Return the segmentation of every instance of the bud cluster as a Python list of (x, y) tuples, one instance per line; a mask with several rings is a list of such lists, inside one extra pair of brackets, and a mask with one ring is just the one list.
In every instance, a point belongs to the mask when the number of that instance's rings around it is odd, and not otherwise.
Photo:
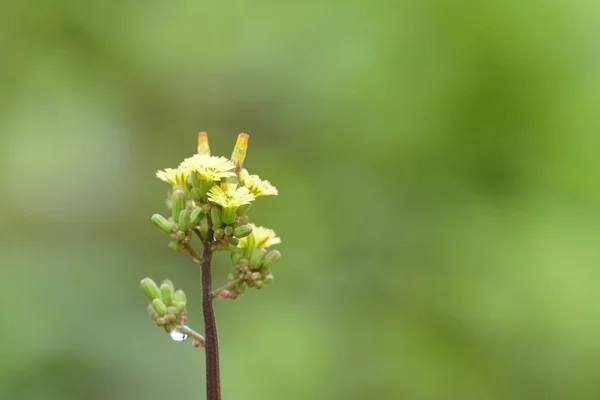
[(143, 278), (140, 283), (142, 290), (150, 302), (147, 308), (148, 313), (151, 318), (159, 326), (164, 328), (166, 332), (171, 332), (179, 325), (185, 324), (187, 320), (187, 311), (186, 306), (187, 302), (185, 293), (181, 290), (175, 290), (172, 282), (168, 280), (164, 280), (159, 287), (151, 278)]
[(245, 292), (247, 287), (261, 289), (263, 285), (273, 282), (274, 278), (270, 268), (280, 259), (281, 255), (280, 251), (274, 250), (268, 252), (264, 249), (247, 247), (248, 248), (238, 248), (231, 252), (231, 260), (234, 268), (232, 273), (228, 275), (229, 282), (226, 288), (227, 292), (221, 294), (220, 298), (235, 299)]

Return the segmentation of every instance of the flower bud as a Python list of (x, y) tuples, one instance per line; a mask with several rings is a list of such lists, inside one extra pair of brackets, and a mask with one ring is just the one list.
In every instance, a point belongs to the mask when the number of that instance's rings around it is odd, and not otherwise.
[(177, 310), (176, 314), (178, 314), (182, 312), (186, 309), (186, 303), (182, 302), (176, 302), (175, 305)]
[(168, 306), (173, 304), (173, 299), (174, 291), (172, 282), (168, 281), (163, 281), (163, 282), (160, 287), (160, 290), (162, 295), (162, 299), (167, 306), (168, 304)]
[(230, 243), (231, 245), (236, 246), (239, 244), (239, 239), (234, 237), (232, 239), (231, 237)]
[(199, 223), (204, 214), (204, 210), (200, 207), (194, 207), (190, 215), (190, 218), (192, 226), (197, 226)]
[(247, 215), (243, 215), (239, 217), (238, 216), (238, 220), (239, 226), (245, 225), (249, 223), (249, 217)]
[(263, 281), (262, 280), (258, 280), (254, 282), (255, 285), (257, 289), (261, 289), (263, 285)]
[(184, 291), (182, 290), (178, 290), (174, 293), (173, 298), (176, 304), (177, 303), (182, 303), (185, 305), (187, 302), (186, 295)]
[(214, 234), (213, 234), (215, 242), (216, 241), (221, 240), (223, 237), (224, 233), (223, 229), (219, 228), (214, 230)]
[(234, 274), (232, 273), (228, 273), (227, 278), (229, 281), (233, 281), (235, 278)]
[(260, 272), (253, 272), (251, 275), (251, 279), (255, 281), (256, 281), (262, 278), (262, 276)]
[(192, 227), (191, 218), (190, 212), (186, 209), (183, 209), (179, 215), (178, 224), (179, 229), (183, 231), (187, 231), (188, 230)]
[(159, 214), (156, 214), (152, 215), (151, 220), (153, 224), (166, 233), (170, 233), (173, 231), (173, 227), (171, 223), (165, 218), (161, 215)]
[(273, 265), (278, 262), (281, 257), (281, 253), (277, 250), (271, 250), (265, 257), (263, 261), (263, 267), (265, 268), (269, 268)]
[(265, 284), (269, 284), (273, 282), (274, 280), (274, 276), (270, 273), (266, 275), (263, 280)]
[(168, 306), (167, 309), (168, 314), (174, 315), (174, 316), (178, 314), (178, 308), (175, 306)]
[(242, 168), (244, 160), (245, 159), (247, 150), (249, 135), (245, 133), (239, 133), (231, 158), (231, 160), (236, 166), (238, 170)]
[(153, 307), (159, 315), (163, 316), (168, 313), (167, 312), (167, 307), (164, 303), (161, 298), (156, 298), (152, 300), (152, 303)]
[(249, 235), (252, 231), (252, 227), (249, 225), (242, 225), (234, 229), (233, 234), (236, 238), (243, 238)]
[(157, 298), (161, 298), (161, 292), (157, 285), (151, 278), (147, 277), (148, 278), (145, 278), (140, 281), (140, 285), (145, 294), (149, 301), (151, 301)]
[(172, 216), (175, 221), (178, 221), (180, 213), (185, 209), (186, 204), (186, 198), (185, 193), (181, 190), (175, 190), (172, 196), (171, 206), (172, 210)]
[(170, 242), (169, 242), (168, 246), (171, 250), (176, 251), (181, 251), (183, 248), (180, 242), (178, 241), (172, 241)]
[(224, 228), (224, 232), (225, 236), (231, 236), (233, 232), (233, 227), (228, 225)]
[(151, 318), (151, 319), (155, 321), (159, 316), (158, 314), (151, 303), (149, 303), (147, 307), (147, 310), (148, 314)]
[(206, 132), (199, 132), (198, 137), (198, 154), (201, 155), (210, 156), (210, 150), (208, 141), (208, 137)]
[(222, 224), (222, 212), (220, 208), (218, 207), (213, 207), (210, 212), (213, 230), (215, 228), (219, 228)]

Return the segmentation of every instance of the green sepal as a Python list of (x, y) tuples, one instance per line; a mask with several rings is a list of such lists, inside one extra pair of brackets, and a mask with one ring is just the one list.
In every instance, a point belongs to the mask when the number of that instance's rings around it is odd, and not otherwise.
[(160, 287), (160, 290), (162, 295), (162, 299), (167, 306), (171, 306), (174, 302), (173, 298), (174, 294), (174, 290), (172, 282), (168, 281), (163, 281), (163, 282)]
[(236, 213), (240, 216), (244, 215), (250, 208), (251, 207), (251, 203), (249, 204), (244, 204), (238, 207)]
[(175, 190), (173, 194), (171, 204), (172, 216), (175, 221), (178, 221), (181, 213), (186, 207), (186, 198), (185, 193), (181, 190)]
[(153, 307), (160, 316), (164, 316), (167, 312), (167, 307), (163, 301), (163, 300), (159, 298), (152, 299), (152, 303)]
[(231, 259), (232, 265), (236, 266), (241, 258), (242, 258), (243, 254), (243, 249), (239, 248), (232, 248), (231, 251)]
[(161, 215), (159, 214), (156, 214), (152, 215), (151, 220), (153, 224), (166, 233), (172, 233), (173, 231), (173, 225), (165, 218)]
[(237, 215), (236, 212), (236, 208), (234, 207), (230, 207), (228, 208), (224, 208), (222, 212), (222, 219), (223, 223), (228, 225), (234, 223), (235, 220)]
[(253, 253), (251, 257), (249, 262), (250, 268), (255, 269), (257, 268), (261, 265), (264, 258), (266, 254), (266, 250), (262, 249), (256, 249)]
[(149, 303), (147, 307), (147, 310), (148, 314), (152, 320), (156, 321), (156, 320), (159, 316), (159, 315), (154, 308), (152, 304), (153, 303)]
[(202, 218), (204, 214), (204, 210), (200, 207), (194, 207), (190, 215), (190, 218), (192, 226), (197, 226)]
[(190, 212), (186, 209), (185, 209), (180, 213), (178, 221), (178, 226), (180, 230), (185, 231), (189, 230), (192, 226)]
[(155, 282), (151, 279), (151, 278), (147, 277), (140, 281), (140, 285), (144, 293), (150, 302), (157, 298), (161, 298), (161, 292), (159, 288)]
[(246, 239), (246, 245), (244, 249), (244, 256), (249, 259), (253, 257), (252, 256), (256, 248), (255, 249), (256, 241), (254, 235), (248, 235)]
[(247, 236), (251, 233), (252, 233), (252, 227), (249, 225), (242, 225), (234, 229), (233, 234), (236, 238), (243, 238)]
[(210, 212), (212, 224), (213, 229), (218, 228), (222, 225), (222, 212), (220, 208), (218, 207), (213, 207)]
[(281, 256), (281, 253), (277, 250), (271, 250), (265, 257), (262, 264), (264, 268), (269, 268), (280, 260)]

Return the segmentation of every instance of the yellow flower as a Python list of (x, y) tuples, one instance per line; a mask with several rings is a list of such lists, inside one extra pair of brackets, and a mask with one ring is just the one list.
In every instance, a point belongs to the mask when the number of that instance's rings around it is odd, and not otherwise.
[(258, 227), (251, 223), (249, 225), (252, 227), (252, 231), (250, 235), (241, 239), (237, 247), (244, 248), (251, 246), (257, 248), (267, 248), (274, 245), (281, 243), (281, 239), (277, 237), (275, 232), (271, 229), (260, 226)]
[(235, 172), (230, 171), (236, 167), (231, 161), (224, 157), (219, 157), (196, 154), (196, 155), (186, 159), (181, 163), (180, 168), (188, 169), (197, 173), (201, 179), (208, 181), (218, 181), (223, 178), (235, 176)]
[(214, 185), (208, 192), (208, 199), (212, 202), (221, 206), (224, 208), (236, 208), (242, 205), (250, 203), (255, 200), (255, 196), (245, 187), (236, 187), (236, 184), (228, 183), (221, 186)]
[(189, 177), (190, 171), (187, 169), (181, 167), (176, 169), (168, 168), (164, 170), (158, 170), (155, 176), (165, 182), (169, 183), (172, 185), (179, 185), (185, 188), (187, 179)]
[(272, 195), (278, 195), (278, 191), (276, 187), (270, 184), (269, 180), (261, 180), (258, 175), (250, 175), (246, 169), (242, 169), (239, 174), (239, 179), (242, 184), (246, 187), (257, 197)]

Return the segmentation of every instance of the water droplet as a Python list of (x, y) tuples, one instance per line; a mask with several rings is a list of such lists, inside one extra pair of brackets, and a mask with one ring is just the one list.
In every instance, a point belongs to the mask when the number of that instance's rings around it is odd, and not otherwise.
[(187, 339), (188, 335), (179, 331), (180, 330), (175, 329), (170, 332), (170, 335), (173, 340), (176, 341), (181, 342), (179, 341), (184, 341)]

